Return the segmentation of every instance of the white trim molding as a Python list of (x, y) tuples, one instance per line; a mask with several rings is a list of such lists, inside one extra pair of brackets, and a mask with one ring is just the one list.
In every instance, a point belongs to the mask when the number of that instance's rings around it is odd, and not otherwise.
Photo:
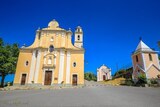
[(71, 62), (71, 58), (70, 51), (67, 51), (67, 62), (66, 75), (66, 84), (70, 84), (70, 70)]
[(40, 63), (41, 55), (41, 50), (39, 50), (38, 53), (36, 65), (36, 68), (34, 78), (34, 83), (37, 83), (38, 82), (38, 78), (40, 66), (41, 61)]
[(146, 62), (145, 57), (143, 52), (142, 54), (142, 59), (144, 71), (146, 72), (146, 68), (147, 70), (146, 65), (146, 64), (145, 60)]
[(58, 80), (58, 84), (62, 84), (61, 83), (63, 80), (64, 66), (64, 50), (61, 49), (60, 52), (60, 56), (59, 67), (59, 71)]
[(99, 69), (99, 81), (102, 81), (101, 73)]
[(135, 71), (137, 67), (145, 73), (145, 71), (138, 63), (135, 68)]
[(133, 72), (135, 70), (134, 59), (132, 54), (131, 58), (132, 56), (132, 60)]
[(99, 81), (99, 73), (97, 69), (97, 81)]
[(35, 68), (36, 56), (35, 58), (36, 51), (37, 50), (33, 51), (32, 57), (30, 70), (29, 75), (28, 83), (32, 83), (33, 79), (34, 72)]

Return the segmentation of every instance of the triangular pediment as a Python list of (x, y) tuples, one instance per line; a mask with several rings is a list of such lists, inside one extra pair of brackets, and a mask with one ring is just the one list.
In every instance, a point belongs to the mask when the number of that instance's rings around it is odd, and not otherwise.
[(159, 72), (160, 70), (156, 65), (152, 63), (147, 69), (146, 72), (149, 71), (150, 68), (152, 67), (156, 68)]

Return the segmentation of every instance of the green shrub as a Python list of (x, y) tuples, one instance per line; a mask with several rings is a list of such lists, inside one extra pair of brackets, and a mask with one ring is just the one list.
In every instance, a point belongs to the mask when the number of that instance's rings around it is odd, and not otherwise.
[(142, 84), (146, 84), (147, 82), (146, 75), (144, 74), (140, 74), (138, 77), (138, 82)]
[(126, 83), (127, 86), (131, 86), (135, 84), (134, 83), (132, 80), (127, 80)]
[(157, 79), (151, 79), (150, 82), (152, 84), (157, 84), (159, 83), (155, 80)]
[(147, 82), (146, 75), (145, 74), (141, 74), (138, 76), (138, 80), (135, 85), (136, 86), (140, 86), (145, 87), (145, 85)]

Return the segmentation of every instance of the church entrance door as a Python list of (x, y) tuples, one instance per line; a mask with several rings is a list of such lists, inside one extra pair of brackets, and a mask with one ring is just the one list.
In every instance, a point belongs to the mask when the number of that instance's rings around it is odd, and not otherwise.
[(77, 85), (77, 82), (78, 78), (76, 74), (74, 74), (72, 78), (72, 85), (75, 85), (73, 86)]
[(103, 76), (103, 80), (106, 80), (106, 76), (104, 74)]
[(52, 77), (52, 71), (46, 71), (45, 74), (45, 78), (44, 85), (51, 85)]
[(21, 85), (25, 85), (26, 79), (26, 74), (22, 74), (21, 81)]

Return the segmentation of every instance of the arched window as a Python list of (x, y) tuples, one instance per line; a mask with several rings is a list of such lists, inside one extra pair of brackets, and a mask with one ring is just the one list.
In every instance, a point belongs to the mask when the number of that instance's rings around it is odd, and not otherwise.
[(38, 34), (38, 38), (40, 41), (41, 36), (41, 32), (39, 32)]
[(54, 46), (52, 45), (50, 45), (49, 50), (49, 52), (53, 52), (54, 50)]
[(78, 40), (80, 40), (80, 35), (78, 35)]
[(153, 55), (149, 54), (149, 60), (152, 61), (152, 56)]
[(74, 62), (73, 65), (73, 67), (76, 67), (76, 62)]
[(38, 50), (36, 50), (35, 57), (39, 56), (38, 55)]
[(138, 56), (136, 54), (136, 62), (138, 62)]
[(77, 31), (80, 32), (80, 29), (78, 27)]

